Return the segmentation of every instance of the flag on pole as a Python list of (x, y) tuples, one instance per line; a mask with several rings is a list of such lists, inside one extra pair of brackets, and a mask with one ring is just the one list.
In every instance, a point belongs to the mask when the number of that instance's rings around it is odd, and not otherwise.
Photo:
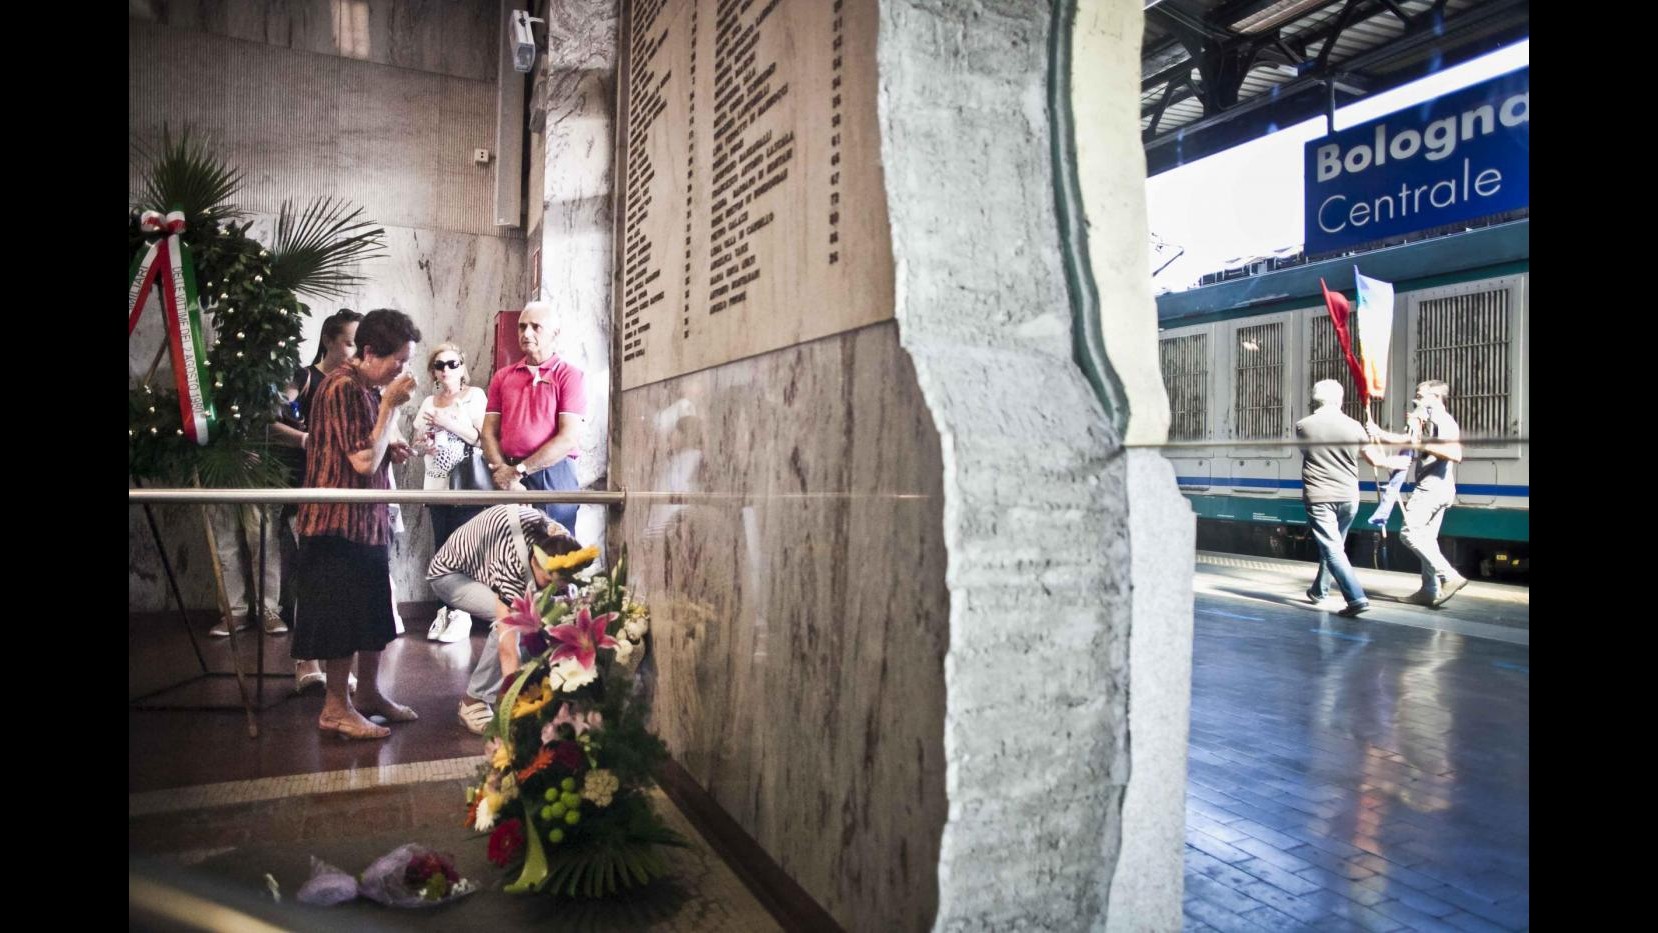
[(1320, 283), (1327, 309), (1346, 363), (1354, 380), (1356, 395), (1362, 402), (1369, 398), (1365, 371), (1354, 354), (1351, 327), (1352, 312), (1350, 304), (1345, 296), (1340, 293), (1330, 291), (1321, 277)]
[(1365, 377), (1363, 384), (1368, 386), (1369, 398), (1382, 399), (1385, 393), (1393, 327), (1394, 303), (1394, 292), (1392, 284), (1363, 276), (1355, 265), (1354, 270), (1358, 296), (1357, 329)]

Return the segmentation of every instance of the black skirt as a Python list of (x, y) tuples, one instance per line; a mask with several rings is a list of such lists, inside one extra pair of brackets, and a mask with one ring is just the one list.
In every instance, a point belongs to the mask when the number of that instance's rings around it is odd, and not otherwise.
[(299, 660), (346, 658), (359, 651), (380, 651), (396, 637), (392, 608), (388, 552), (386, 545), (364, 545), (336, 536), (301, 536), (297, 564), (297, 599), (290, 656)]

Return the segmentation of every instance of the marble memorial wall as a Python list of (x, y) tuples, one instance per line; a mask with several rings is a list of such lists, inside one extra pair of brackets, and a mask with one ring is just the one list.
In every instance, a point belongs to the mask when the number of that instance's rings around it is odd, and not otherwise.
[(619, 517), (616, 538), (629, 549), (636, 581), (654, 609), (655, 723), (677, 762), (818, 903), (847, 930), (925, 930), (937, 911), (939, 837), (944, 823), (944, 655), (949, 639), (939, 438), (893, 318), (892, 265), (876, 127), (873, 0), (642, 0), (625, 7), (618, 69), (617, 366), (621, 394), (611, 472), (634, 496)]
[(620, 353), (623, 389), (889, 319), (892, 278), (874, 101), (875, 6), (867, 0), (644, 0), (631, 6), (624, 28), (620, 84), (624, 204), (617, 247), (621, 254)]

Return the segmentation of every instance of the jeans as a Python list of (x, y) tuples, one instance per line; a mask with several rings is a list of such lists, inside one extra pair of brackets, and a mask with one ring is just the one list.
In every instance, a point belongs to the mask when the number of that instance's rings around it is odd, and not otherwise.
[(1350, 606), (1357, 604), (1367, 604), (1368, 600), (1345, 552), (1344, 543), (1358, 510), (1357, 501), (1327, 503), (1307, 503), (1306, 507), (1311, 531), (1320, 554), (1319, 568), (1308, 595), (1321, 600), (1328, 592), (1329, 584), (1332, 576)]
[(1419, 487), (1412, 494), (1402, 510), (1402, 527), (1400, 539), (1421, 561), (1422, 590), (1431, 596), (1437, 596), (1442, 583), (1459, 575), (1440, 550), (1437, 538), (1445, 512), (1455, 499), (1455, 487), (1424, 490)]
[[(565, 458), (555, 465), (525, 476), (523, 481), (527, 490), (578, 490), (580, 486), (572, 460)], [(573, 536), (579, 506), (575, 504), (543, 503), (537, 506), (553, 520), (561, 525)]]
[(435, 594), (451, 609), (464, 612), (474, 617), (492, 622), (483, 650), (468, 683), (467, 696), (494, 705), (503, 677), (498, 647), (499, 637), (493, 621), (496, 617), (501, 601), (489, 587), (461, 573), (449, 573), (428, 581)]

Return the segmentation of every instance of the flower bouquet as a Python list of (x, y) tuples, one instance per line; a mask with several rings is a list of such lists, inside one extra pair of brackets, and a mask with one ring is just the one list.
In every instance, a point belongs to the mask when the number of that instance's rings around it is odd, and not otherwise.
[(654, 814), (644, 793), (666, 752), (663, 742), (645, 728), (646, 704), (637, 694), (631, 674), (643, 657), (649, 610), (627, 588), (625, 556), (609, 574), (573, 575), (597, 556), (595, 547), (551, 557), (537, 548), (533, 557), (555, 578), (543, 591), (518, 598), (505, 624), (529, 660), (508, 681), (489, 730), (478, 784), (468, 790), (466, 824), (479, 831), (490, 831), (489, 859), (518, 874), (504, 889), (511, 894), (541, 891), (564, 896), (601, 897), (654, 880), (667, 871), (657, 847), (687, 845)]
[(471, 893), (477, 888), (471, 881), (461, 878), (450, 856), (417, 844), (408, 844), (400, 847), (378, 859), (363, 872), (360, 879), (316, 858), (312, 857), (312, 875), (296, 895), (300, 902), (316, 906), (332, 906), (362, 896), (391, 907), (424, 907), (440, 905)]

